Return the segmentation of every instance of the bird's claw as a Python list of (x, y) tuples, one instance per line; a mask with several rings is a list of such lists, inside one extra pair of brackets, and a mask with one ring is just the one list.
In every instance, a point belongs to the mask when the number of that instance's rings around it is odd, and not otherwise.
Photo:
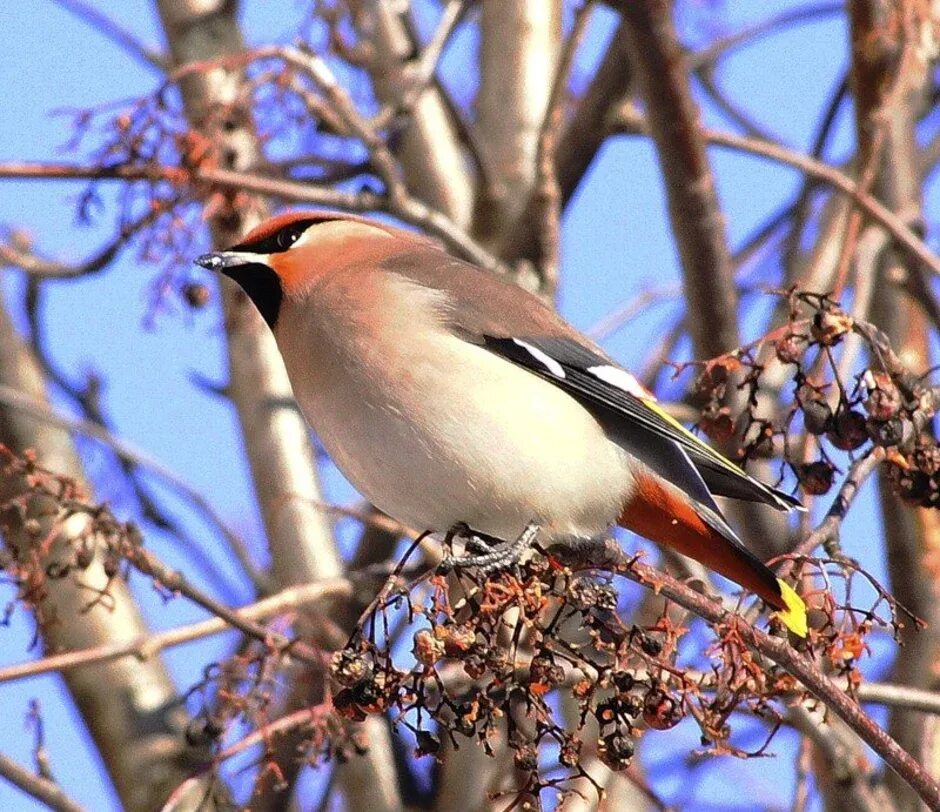
[(459, 556), (449, 555), (444, 558), (438, 568), (439, 572), (448, 572), (472, 568), (485, 575), (512, 566), (518, 562), (526, 551), (531, 547), (537, 536), (540, 528), (536, 523), (530, 523), (517, 538), (506, 541), (500, 541), (494, 545), (488, 545), (480, 536), (470, 535), (464, 548), (471, 554)]

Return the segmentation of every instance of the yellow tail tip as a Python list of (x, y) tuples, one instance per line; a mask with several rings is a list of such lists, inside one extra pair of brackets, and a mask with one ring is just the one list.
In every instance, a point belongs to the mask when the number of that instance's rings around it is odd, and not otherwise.
[(777, 579), (782, 599), (787, 608), (779, 610), (775, 613), (788, 629), (800, 637), (806, 638), (808, 629), (806, 605), (797, 593), (786, 583), (782, 579)]

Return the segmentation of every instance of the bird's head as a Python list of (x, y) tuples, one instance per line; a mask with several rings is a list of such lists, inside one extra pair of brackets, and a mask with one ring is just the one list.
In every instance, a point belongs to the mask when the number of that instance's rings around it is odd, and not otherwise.
[(249, 232), (241, 242), (226, 250), (204, 254), (195, 259), (195, 264), (228, 276), (238, 283), (253, 302), (270, 327), (274, 328), (284, 297), (299, 297), (323, 274), (340, 269), (351, 262), (391, 254), (407, 233), (373, 220), (344, 213), (323, 211), (287, 212), (268, 219)]

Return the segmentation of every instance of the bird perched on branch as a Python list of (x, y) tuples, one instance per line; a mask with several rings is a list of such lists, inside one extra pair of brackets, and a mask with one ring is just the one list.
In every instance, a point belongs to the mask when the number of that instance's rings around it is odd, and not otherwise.
[(616, 523), (690, 557), (761, 596), (795, 634), (806, 634), (806, 609), (801, 599), (745, 546), (722, 516), (713, 495), (764, 503), (783, 511), (800, 507), (795, 499), (750, 477), (668, 415), (637, 380), (535, 296), (451, 255), (424, 237), (362, 217), (321, 211), (283, 214), (266, 221), (229, 250), (202, 255), (195, 262), (232, 278), (244, 289), (274, 333), (301, 410), (344, 475), (376, 506), (410, 527), (444, 532), (459, 524), (490, 537), (513, 541), (533, 522), (549, 542), (599, 537)]

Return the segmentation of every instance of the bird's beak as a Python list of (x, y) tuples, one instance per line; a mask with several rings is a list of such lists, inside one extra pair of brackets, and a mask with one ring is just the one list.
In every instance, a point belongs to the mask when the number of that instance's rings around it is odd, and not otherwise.
[(194, 263), (208, 270), (229, 275), (230, 270), (247, 265), (267, 264), (267, 255), (235, 250), (215, 252), (203, 254), (195, 259)]

